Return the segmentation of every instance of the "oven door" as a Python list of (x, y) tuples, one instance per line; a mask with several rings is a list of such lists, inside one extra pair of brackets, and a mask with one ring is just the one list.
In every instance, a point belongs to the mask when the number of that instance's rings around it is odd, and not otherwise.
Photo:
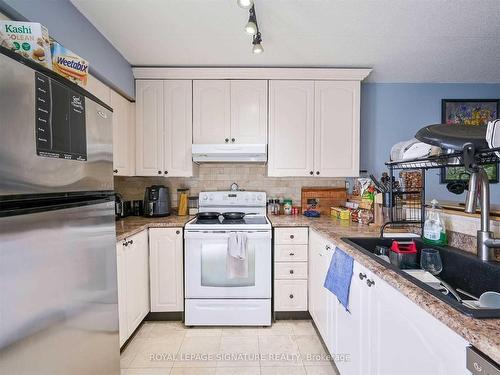
[(185, 231), (185, 290), (186, 298), (264, 298), (271, 298), (271, 231), (237, 231), (247, 234), (247, 257), (248, 263), (246, 277), (230, 277), (227, 264), (228, 256), (228, 242), (230, 231)]

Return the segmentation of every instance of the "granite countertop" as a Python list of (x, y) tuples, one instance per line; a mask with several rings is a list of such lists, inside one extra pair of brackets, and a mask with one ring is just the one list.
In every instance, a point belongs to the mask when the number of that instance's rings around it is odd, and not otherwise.
[(116, 221), (116, 240), (120, 241), (127, 237), (131, 236), (151, 227), (158, 227), (162, 228), (175, 227), (183, 227), (187, 222), (193, 218), (193, 216), (185, 216), (171, 215), (166, 217), (148, 218), (146, 217), (132, 216)]
[[(319, 218), (309, 218), (302, 216), (288, 216), (282, 215), (269, 217), (273, 227), (308, 227), (315, 230), (324, 236), (335, 245), (340, 247), (354, 258), (358, 262), (399, 291), (413, 302), (439, 320), (474, 346), (500, 364), (500, 319), (475, 319), (464, 315), (459, 312), (391, 270), (385, 267), (350, 245), (341, 240), (342, 237), (373, 237), (379, 235), (379, 226), (367, 226), (331, 218), (325, 215)], [(117, 241), (151, 227), (182, 227), (193, 217), (172, 215), (168, 217), (157, 218), (129, 217), (116, 222), (117, 234)]]
[(396, 273), (380, 264), (350, 245), (341, 240), (342, 237), (371, 237), (379, 235), (379, 228), (375, 226), (364, 226), (327, 217), (315, 218), (307, 218), (303, 216), (271, 216), (270, 220), (274, 227), (301, 226), (306, 226), (323, 235), (334, 244), (352, 256), (355, 260), (392, 286), (416, 304), (461, 336), (470, 343), (498, 363), (500, 363), (500, 319), (475, 319), (464, 315), (450, 306), (433, 296)]

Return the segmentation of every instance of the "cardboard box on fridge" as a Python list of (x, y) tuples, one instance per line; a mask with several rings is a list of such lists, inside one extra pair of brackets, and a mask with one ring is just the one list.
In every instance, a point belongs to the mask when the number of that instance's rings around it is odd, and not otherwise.
[(48, 68), (52, 68), (52, 63), (49, 36), (47, 28), (38, 23), (10, 21), (11, 20), (2, 20), (0, 23), (0, 45), (16, 52), (28, 59), (30, 59)]
[(52, 70), (81, 86), (86, 86), (89, 73), (89, 63), (78, 55), (55, 41), (51, 41), (52, 66)]

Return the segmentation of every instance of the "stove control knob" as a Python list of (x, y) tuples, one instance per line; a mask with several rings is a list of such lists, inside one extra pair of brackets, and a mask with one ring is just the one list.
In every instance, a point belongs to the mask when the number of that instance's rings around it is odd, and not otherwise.
[(261, 194), (258, 194), (257, 196), (257, 200), (260, 201), (262, 201), (263, 197)]
[(202, 197), (202, 201), (203, 199), (204, 201), (208, 200), (208, 195), (204, 194)]

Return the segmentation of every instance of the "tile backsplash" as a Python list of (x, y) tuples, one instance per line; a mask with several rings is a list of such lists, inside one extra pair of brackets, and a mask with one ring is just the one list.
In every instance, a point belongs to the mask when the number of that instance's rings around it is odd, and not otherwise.
[(265, 191), (269, 197), (286, 198), (291, 198), (296, 205), (300, 205), (301, 188), (305, 186), (312, 187), (324, 186), (333, 187), (345, 187), (345, 178), (331, 178), (315, 177), (311, 178), (291, 177), (267, 177), (267, 169), (266, 165), (246, 164), (218, 164), (201, 164), (195, 176), (187, 178), (173, 177), (115, 177), (115, 190), (123, 195), (126, 200), (143, 199), (145, 187), (155, 184), (162, 184), (169, 187), (173, 206), (177, 206), (177, 188), (190, 188), (191, 195), (198, 195), (200, 191), (229, 190), (231, 183), (236, 182), (241, 189), (260, 191)]

